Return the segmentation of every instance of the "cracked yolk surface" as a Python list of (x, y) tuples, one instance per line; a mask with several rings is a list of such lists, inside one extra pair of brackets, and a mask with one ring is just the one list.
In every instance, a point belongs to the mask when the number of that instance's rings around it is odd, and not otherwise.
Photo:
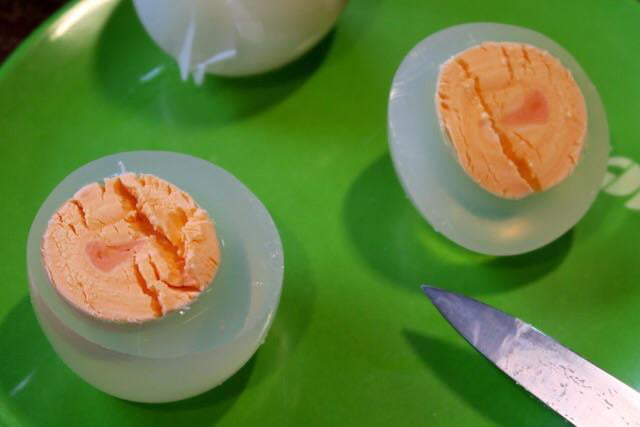
[(106, 179), (103, 185), (95, 183), (83, 187), (51, 217), (43, 241), (43, 260), (52, 284), (59, 293), (74, 306), (95, 317), (116, 322), (141, 322), (153, 319), (189, 304), (208, 286), (215, 276), (220, 260), (220, 251), (215, 229), (206, 211), (200, 208), (190, 196), (175, 186), (155, 176), (128, 174)]
[(437, 86), (436, 104), (439, 117), (457, 155), (458, 160), (465, 172), (484, 189), (500, 197), (518, 199), (553, 187), (570, 175), (580, 158), (586, 134), (587, 112), (584, 98), (570, 72), (556, 59), (546, 52), (533, 46), (513, 43), (484, 43), (461, 52), (442, 65)]

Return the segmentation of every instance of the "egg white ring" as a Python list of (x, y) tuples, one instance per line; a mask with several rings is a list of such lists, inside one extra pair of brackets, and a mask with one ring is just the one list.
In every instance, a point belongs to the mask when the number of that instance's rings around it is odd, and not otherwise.
[[(389, 145), (394, 165), (403, 187), (417, 209), (434, 229), (461, 246), (473, 251), (490, 255), (515, 255), (531, 251), (550, 243), (571, 229), (586, 213), (594, 201), (605, 176), (610, 148), (607, 118), (599, 94), (589, 78), (572, 56), (556, 43), (542, 34), (525, 28), (496, 23), (473, 23), (451, 27), (429, 36), (413, 48), (404, 59), (394, 77), (389, 99), (388, 116)], [(443, 133), (434, 102), (438, 77), (441, 64), (465, 49), (488, 41), (526, 43), (547, 51), (569, 69), (585, 97), (588, 115), (587, 133), (581, 158), (572, 174), (564, 181), (550, 190), (519, 200), (502, 199), (484, 190), (468, 177), (458, 163), (449, 142)]]

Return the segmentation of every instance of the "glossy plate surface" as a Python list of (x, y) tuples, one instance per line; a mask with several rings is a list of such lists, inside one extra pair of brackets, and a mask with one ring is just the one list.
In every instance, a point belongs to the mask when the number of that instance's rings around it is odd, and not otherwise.
[[(419, 285), (427, 282), (477, 298), (529, 322), (631, 386), (640, 386), (638, 334), (640, 299), (638, 247), (640, 240), (640, 119), (640, 56), (635, 54), (640, 36), (640, 4), (633, 0), (507, 2), (495, 0), (473, 1), (350, 0), (335, 31), (302, 60), (271, 75), (241, 80), (207, 79), (203, 88), (181, 83), (176, 65), (152, 43), (138, 22), (130, 1), (92, 0), (72, 5), (35, 33), (0, 69), (0, 175), (2, 253), (0, 299), (0, 425), (19, 426), (329, 425), (564, 426), (564, 422), (471, 349), (422, 296)], [(28, 300), (25, 245), (30, 224), (46, 196), (69, 172), (98, 157), (129, 150), (165, 150), (182, 152), (217, 163), (247, 185), (272, 214), (282, 238), (286, 262), (280, 306), (267, 340), (243, 369), (218, 388), (190, 400), (166, 405), (135, 404), (107, 396), (82, 382), (56, 356), (40, 331)], [(431, 33), (464, 22), (500, 22), (530, 28), (556, 41), (576, 59), (597, 87), (607, 112), (613, 150), (608, 185), (579, 224), (557, 241), (532, 253), (510, 258), (483, 257), (454, 246), (431, 229), (408, 201), (393, 171), (387, 147), (387, 101), (394, 73), (409, 50)]]

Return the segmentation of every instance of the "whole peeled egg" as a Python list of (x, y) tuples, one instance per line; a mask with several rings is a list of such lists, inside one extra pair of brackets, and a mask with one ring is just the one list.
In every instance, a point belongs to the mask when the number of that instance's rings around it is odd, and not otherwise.
[(242, 76), (256, 74), (272, 70), (293, 61), (311, 48), (333, 27), (345, 5), (347, 0), (180, 0), (134, 0), (136, 10), (143, 25), (154, 41), (177, 60), (183, 80), (192, 72), (196, 82), (202, 81), (205, 73), (226, 76)]

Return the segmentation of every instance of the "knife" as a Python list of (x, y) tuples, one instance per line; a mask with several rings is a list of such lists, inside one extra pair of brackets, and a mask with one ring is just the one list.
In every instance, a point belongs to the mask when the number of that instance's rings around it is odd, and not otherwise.
[(477, 350), (520, 385), (575, 426), (613, 427), (618, 426), (640, 426), (640, 394), (633, 389), (523, 321), (473, 299), (430, 286), (422, 285), (423, 291), (439, 311), (458, 332)]

